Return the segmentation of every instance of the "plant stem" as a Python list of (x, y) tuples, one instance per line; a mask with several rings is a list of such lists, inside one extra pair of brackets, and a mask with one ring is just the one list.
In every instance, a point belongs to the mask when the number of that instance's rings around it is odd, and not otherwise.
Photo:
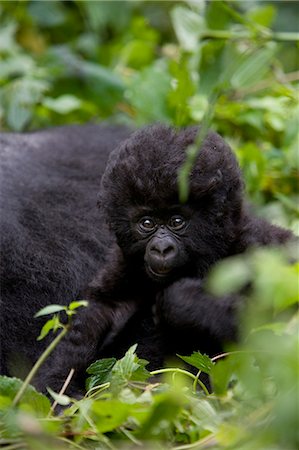
[[(66, 389), (71, 381), (72, 378), (75, 372), (74, 368), (71, 368), (71, 369), (61, 389), (59, 393), (59, 396), (63, 395), (66, 390)], [(51, 415), (54, 411), (59, 401), (55, 400), (49, 412), (48, 417), (52, 416)]]
[(216, 104), (219, 94), (219, 88), (215, 88), (211, 95), (210, 94), (207, 110), (204, 116), (200, 127), (194, 143), (189, 146), (186, 151), (186, 158), (184, 162), (179, 170), (178, 175), (178, 180), (179, 198), (181, 203), (185, 203), (188, 199), (190, 187), (189, 184), (189, 179), (191, 171), (195, 164), (203, 143), (206, 137), (214, 112)]
[(208, 390), (202, 381), (198, 379), (198, 377), (187, 371), (179, 368), (163, 368), (165, 369), (161, 369), (150, 372), (151, 375), (156, 375), (158, 374), (171, 372), (174, 373), (181, 373), (197, 381), (197, 382), (201, 387), (207, 396), (209, 395), (209, 391)]
[(63, 338), (66, 334), (68, 330), (67, 326), (65, 326), (59, 335), (58, 334), (55, 338), (38, 359), (27, 376), (18, 392), (17, 393), (13, 401), (12, 406), (16, 406), (24, 394), (28, 386), (34, 377), (41, 366), (52, 352), (58, 344)]
[[(244, 32), (238, 31), (237, 32), (224, 30), (217, 30), (207, 29), (201, 33), (200, 36), (203, 40), (204, 38), (221, 39), (238, 39), (243, 38), (248, 39), (252, 38), (252, 33), (245, 31)], [(299, 41), (299, 33), (295, 32), (272, 32), (270, 31), (266, 33), (256, 33), (257, 37), (265, 40), (284, 41)]]

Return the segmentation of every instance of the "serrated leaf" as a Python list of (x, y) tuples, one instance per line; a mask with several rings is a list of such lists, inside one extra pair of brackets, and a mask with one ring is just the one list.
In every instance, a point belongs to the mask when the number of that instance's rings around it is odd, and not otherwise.
[(96, 361), (87, 368), (87, 373), (92, 375), (91, 377), (87, 378), (86, 382), (86, 386), (87, 390), (89, 390), (106, 382), (110, 381), (111, 377), (111, 373), (114, 366), (117, 360), (114, 358), (106, 358)]
[(66, 310), (66, 307), (61, 305), (56, 304), (52, 304), (43, 308), (39, 311), (36, 313), (34, 317), (40, 317), (45, 315), (52, 314), (62, 311)]
[(147, 361), (138, 358), (138, 357), (135, 353), (138, 344), (135, 344), (127, 351), (124, 357), (117, 361), (112, 369), (111, 388), (114, 393), (118, 393), (122, 387), (123, 387), (130, 381), (144, 381), (149, 378), (150, 374), (145, 368)]
[[(29, 385), (21, 399), (19, 404), (19, 408), (28, 410), (33, 411), (35, 415), (39, 417), (43, 417), (47, 415), (50, 409), (50, 402), (48, 398), (44, 395), (36, 391), (36, 390), (33, 386)], [(12, 401), (21, 387), (24, 381), (18, 379), (5, 376), (0, 376), (0, 397), (4, 397), (8, 398)]]
[(212, 360), (206, 355), (199, 352), (193, 352), (191, 356), (186, 356), (176, 355), (184, 361), (202, 371), (207, 374), (210, 374), (213, 366), (214, 364)]
[(136, 357), (136, 362), (137, 362), (139, 366), (132, 374), (130, 378), (131, 381), (136, 381), (143, 382), (147, 381), (150, 377), (151, 376), (149, 371), (146, 368), (149, 362), (146, 360), (140, 359)]
[(137, 370), (139, 368), (139, 364), (136, 361), (136, 357), (135, 352), (138, 344), (134, 344), (136, 345), (131, 346), (123, 358), (117, 361), (113, 369), (113, 373), (120, 377), (124, 379), (129, 379), (133, 371)]

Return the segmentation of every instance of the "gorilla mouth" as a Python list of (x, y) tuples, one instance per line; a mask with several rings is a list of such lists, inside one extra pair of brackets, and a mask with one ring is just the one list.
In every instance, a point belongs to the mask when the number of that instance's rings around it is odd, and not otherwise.
[(169, 276), (172, 271), (172, 269), (170, 268), (162, 268), (156, 269), (154, 270), (151, 266), (147, 265), (146, 264), (146, 269), (150, 277), (156, 279), (165, 279)]

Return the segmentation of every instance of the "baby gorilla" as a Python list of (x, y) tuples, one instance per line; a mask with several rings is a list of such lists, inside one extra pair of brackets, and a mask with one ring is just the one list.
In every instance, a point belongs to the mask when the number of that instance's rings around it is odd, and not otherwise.
[(71, 368), (75, 368), (75, 375), (68, 393), (76, 396), (84, 386), (85, 369), (94, 359), (111, 356), (120, 357), (131, 344), (138, 342), (138, 355), (150, 361), (150, 368), (162, 366), (165, 359), (178, 353), (189, 354), (195, 349), (213, 355), (222, 351), (223, 345), (238, 338), (238, 310), (242, 301), (241, 295), (234, 295), (223, 298), (212, 298), (204, 289), (204, 280), (212, 265), (224, 258), (241, 253), (253, 246), (282, 244), (293, 237), (291, 232), (272, 225), (250, 214), (243, 199), (243, 184), (236, 159), (229, 147), (220, 136), (212, 132), (208, 134), (190, 175), (190, 194), (187, 204), (180, 204), (178, 196), (177, 175), (185, 159), (186, 147), (195, 141), (197, 129), (193, 127), (178, 131), (162, 125), (155, 125), (136, 132), (118, 146), (111, 154), (102, 180), (99, 198), (99, 207), (114, 239), (112, 246), (98, 273), (81, 297), (89, 299), (89, 306), (81, 310), (75, 317), (71, 331), (43, 367), (35, 384), (43, 391), (47, 385), (58, 392)]

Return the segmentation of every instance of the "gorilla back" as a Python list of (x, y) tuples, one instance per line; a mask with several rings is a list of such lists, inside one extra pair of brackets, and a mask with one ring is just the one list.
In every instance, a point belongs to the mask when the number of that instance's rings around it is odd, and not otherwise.
[(32, 317), (41, 308), (50, 303), (66, 304), (75, 299), (80, 291), (93, 276), (104, 258), (105, 251), (109, 244), (108, 234), (99, 223), (99, 212), (96, 206), (96, 198), (100, 181), (109, 153), (122, 140), (130, 134), (129, 129), (105, 125), (86, 125), (82, 126), (68, 126), (24, 134), (6, 133), (0, 135), (0, 190), (1, 250), (0, 357), (0, 374), (13, 374), (22, 375), (21, 368), (31, 366), (45, 346), (46, 342), (37, 343), (36, 339), (43, 321)]

